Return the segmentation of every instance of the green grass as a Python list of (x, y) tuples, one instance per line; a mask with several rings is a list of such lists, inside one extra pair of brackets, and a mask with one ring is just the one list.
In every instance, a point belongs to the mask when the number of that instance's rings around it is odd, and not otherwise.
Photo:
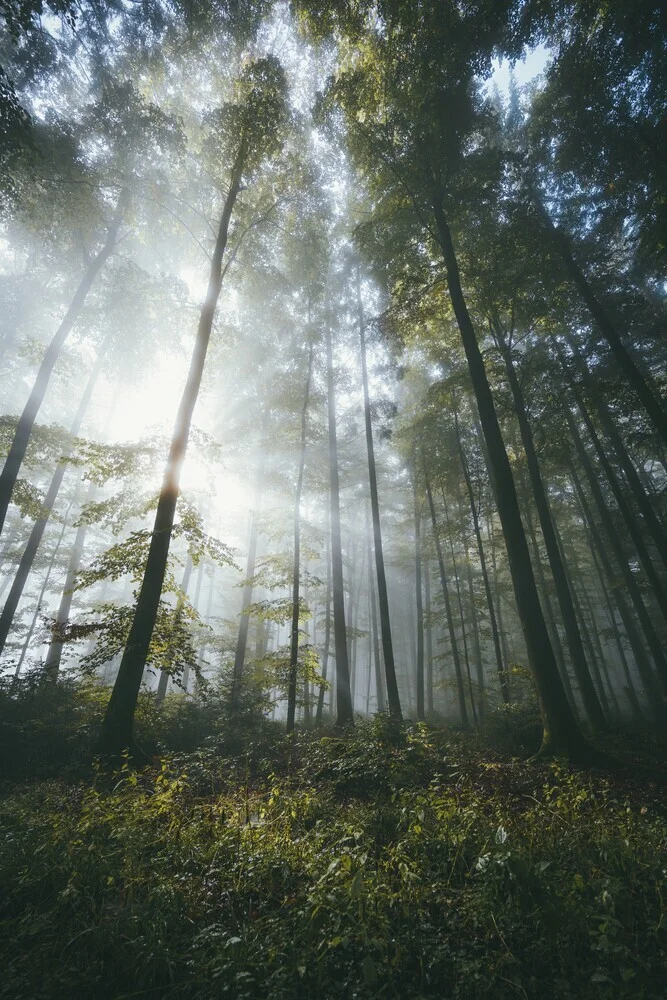
[(665, 827), (654, 787), (576, 774), (558, 763), (535, 765), (499, 758), (464, 737), (416, 727), (399, 730), (380, 719), (358, 727), (346, 740), (303, 733), (292, 742), (270, 727), (248, 739), (245, 752), (230, 756), (210, 749), (170, 756), (150, 771), (96, 776), (93, 781), (48, 781), (15, 787), (0, 804), (1, 997), (26, 1000), (152, 998), (482, 998), (663, 998), (666, 968), (662, 906), (665, 893)]

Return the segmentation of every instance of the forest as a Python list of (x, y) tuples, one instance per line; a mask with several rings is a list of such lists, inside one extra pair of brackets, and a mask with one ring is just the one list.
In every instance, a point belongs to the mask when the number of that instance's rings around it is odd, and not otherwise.
[(653, 0), (0, 0), (0, 1000), (214, 1000), (479, 1000), (662, 1000), (667, 982), (667, 171), (667, 8)]

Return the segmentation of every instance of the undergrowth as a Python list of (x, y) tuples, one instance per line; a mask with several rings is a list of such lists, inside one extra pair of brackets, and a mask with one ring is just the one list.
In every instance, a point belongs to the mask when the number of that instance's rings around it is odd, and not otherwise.
[(556, 762), (537, 765), (500, 757), (464, 736), (418, 726), (398, 728), (381, 716), (345, 736), (302, 733), (290, 739), (270, 727), (248, 735), (242, 751), (216, 743), (199, 751), (171, 755), (145, 772), (96, 773), (91, 781), (47, 781), (13, 788), (1, 804), (0, 896), (3, 964), (0, 997), (20, 1000), (167, 998), (286, 998), (422, 998), (554, 998), (572, 1000), (662, 997), (665, 979), (665, 829), (659, 792), (651, 785), (577, 773)]

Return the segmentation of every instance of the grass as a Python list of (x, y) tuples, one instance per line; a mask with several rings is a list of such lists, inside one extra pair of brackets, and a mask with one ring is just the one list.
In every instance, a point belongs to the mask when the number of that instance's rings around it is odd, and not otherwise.
[(269, 725), (230, 744), (170, 755), (142, 774), (125, 767), (115, 775), (13, 784), (0, 804), (1, 997), (19, 1000), (166, 998), (314, 998), (554, 998), (572, 1000), (663, 997), (666, 970), (664, 916), (666, 830), (661, 793), (652, 783), (573, 772), (560, 763), (528, 764), (494, 752), (472, 738), (420, 726), (397, 728), (381, 716), (344, 737), (303, 732), (290, 739)]

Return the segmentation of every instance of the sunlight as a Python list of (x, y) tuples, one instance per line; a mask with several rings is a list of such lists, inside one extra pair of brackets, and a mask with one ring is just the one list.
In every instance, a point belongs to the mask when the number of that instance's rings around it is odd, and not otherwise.
[(187, 372), (187, 363), (182, 358), (167, 354), (157, 358), (153, 375), (136, 387), (132, 385), (121, 398), (111, 429), (111, 441), (133, 441), (149, 434), (171, 434)]

